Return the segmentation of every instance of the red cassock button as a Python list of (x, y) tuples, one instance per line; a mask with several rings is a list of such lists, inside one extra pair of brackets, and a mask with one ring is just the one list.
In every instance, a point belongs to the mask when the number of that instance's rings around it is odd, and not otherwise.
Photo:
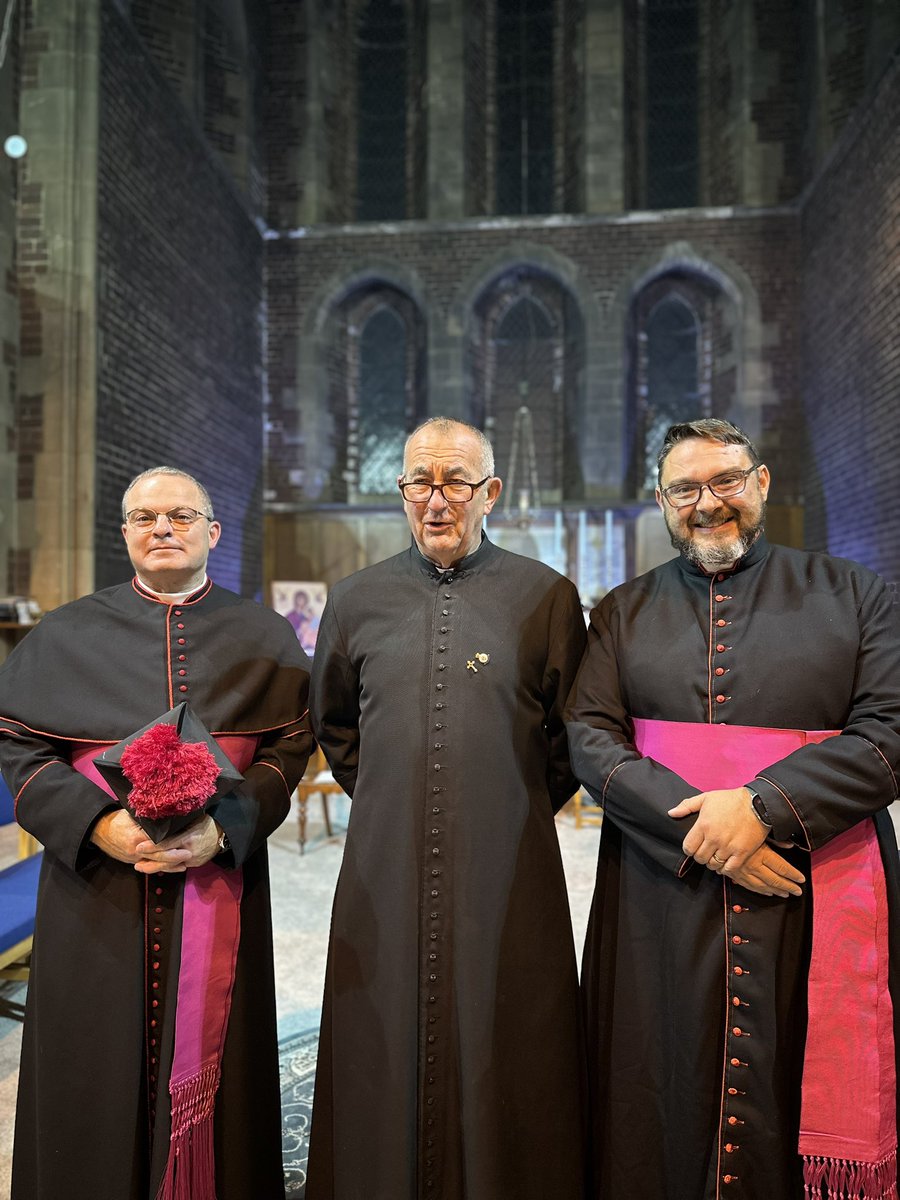
[(722, 594), (716, 594), (715, 598), (716, 602), (722, 602), (727, 598)]
[(716, 668), (715, 673), (717, 676), (721, 676), (725, 673), (725, 669), (720, 667)]
[(185, 645), (187, 641), (183, 638), (178, 638), (177, 640), (179, 645)]
[(738, 935), (734, 935), (732, 938), (732, 942), (736, 945), (741, 944), (742, 938)]
[(188, 687), (185, 685), (180, 685), (179, 690), (179, 691), (183, 693), (188, 691)]
[(734, 974), (740, 976), (744, 973), (742, 968), (737, 965), (734, 969)]
[(736, 1026), (732, 1028), (732, 1033), (737, 1037), (743, 1036), (743, 1031), (741, 1027)]
[(725, 627), (727, 624), (726, 620), (722, 619), (718, 619), (716, 622), (717, 627)]
[(724, 644), (717, 644), (716, 647), (716, 651), (719, 652), (724, 652), (726, 648)]
[(177, 623), (177, 628), (182, 631), (185, 627), (183, 623)]
[(733, 1056), (730, 1060), (730, 1064), (735, 1067), (740, 1065), (740, 1060)]
[(722, 703), (726, 701), (726, 696), (723, 694), (719, 694), (716, 696), (716, 700), (718, 703)]
[(736, 904), (732, 906), (735, 913), (741, 913), (743, 910), (742, 905)]
[(734, 997), (732, 1000), (732, 1004), (734, 1007), (738, 1007), (742, 1004), (738, 997)]
[(186, 670), (182, 668), (178, 672), (179, 676), (183, 676), (182, 677), (186, 675)]

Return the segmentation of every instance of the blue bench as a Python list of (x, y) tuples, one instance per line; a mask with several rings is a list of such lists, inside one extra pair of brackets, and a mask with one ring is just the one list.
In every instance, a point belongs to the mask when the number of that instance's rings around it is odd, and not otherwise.
[[(34, 930), (38, 879), (43, 854), (39, 853), (18, 860), (0, 871), (0, 980), (26, 980)], [(0, 778), (0, 824), (10, 824), (14, 819), (13, 799), (4, 781)]]

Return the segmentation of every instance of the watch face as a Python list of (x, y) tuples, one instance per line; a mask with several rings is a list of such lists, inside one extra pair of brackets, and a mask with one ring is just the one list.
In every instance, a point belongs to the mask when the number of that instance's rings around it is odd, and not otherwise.
[(758, 818), (767, 826), (771, 827), (771, 822), (768, 817), (768, 813), (764, 803), (760, 796), (755, 792), (751, 790), (751, 802), (754, 810)]

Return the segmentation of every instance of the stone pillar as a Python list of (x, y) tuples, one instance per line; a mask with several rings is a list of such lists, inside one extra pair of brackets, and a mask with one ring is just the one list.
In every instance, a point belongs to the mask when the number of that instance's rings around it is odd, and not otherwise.
[(20, 529), (30, 531), (31, 592), (46, 611), (94, 589), (95, 428), (96, 414), (96, 292), (97, 158), (99, 73), (99, 0), (31, 0), (31, 20), (23, 44), (20, 127), (29, 144), (20, 193), (19, 260), (21, 327), (19, 390), (22, 403), (34, 412), (33, 473), (20, 470), (27, 499), (22, 501)]
[(585, 208), (588, 213), (610, 214), (624, 211), (624, 53), (623, 0), (596, 0), (586, 5), (584, 54), (585, 58)]
[(464, 46), (464, 14), (461, 0), (432, 0), (428, 7), (427, 102), (427, 189), (428, 219), (437, 221), (458, 219), (464, 216), (465, 195), (464, 180), (465, 149), (464, 144), (465, 77), (463, 50)]
[[(346, 98), (342, 93), (343, 74), (332, 53), (333, 35), (330, 22), (324, 16), (321, 0), (315, 0), (307, 5), (297, 6), (298, 13), (307, 10), (303, 43), (304, 65), (301, 69), (305, 87), (305, 110), (297, 123), (303, 131), (301, 143), (291, 147), (291, 157), (297, 164), (297, 177), (302, 187), (302, 197), (298, 206), (296, 222), (289, 220), (287, 224), (312, 225), (329, 221), (352, 219), (352, 204), (347, 197), (334, 195), (328, 166), (336, 152), (331, 143), (336, 141), (342, 152), (341, 157), (348, 157)], [(348, 182), (351, 177), (348, 167), (344, 167), (339, 176)]]

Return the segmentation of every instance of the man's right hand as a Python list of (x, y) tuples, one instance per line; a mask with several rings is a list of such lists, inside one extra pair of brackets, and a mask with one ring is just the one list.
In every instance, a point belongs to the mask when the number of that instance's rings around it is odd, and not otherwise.
[[(135, 864), (145, 861), (143, 855), (137, 852), (136, 847), (147, 841), (147, 835), (126, 810), (120, 809), (102, 814), (95, 824), (91, 836), (91, 841), (102, 851), (109, 856), (124, 863)], [(174, 861), (165, 869), (176, 872), (185, 868)], [(178, 859), (182, 852), (172, 852), (171, 858)], [(182, 853), (185, 860), (190, 859), (190, 853), (186, 851)], [(159, 864), (154, 864), (154, 870), (160, 870)]]
[(759, 894), (784, 898), (803, 894), (801, 885), (806, 882), (805, 876), (768, 845), (764, 844), (749, 856), (741, 866), (731, 869), (720, 869), (719, 873), (728, 877), (735, 883)]

